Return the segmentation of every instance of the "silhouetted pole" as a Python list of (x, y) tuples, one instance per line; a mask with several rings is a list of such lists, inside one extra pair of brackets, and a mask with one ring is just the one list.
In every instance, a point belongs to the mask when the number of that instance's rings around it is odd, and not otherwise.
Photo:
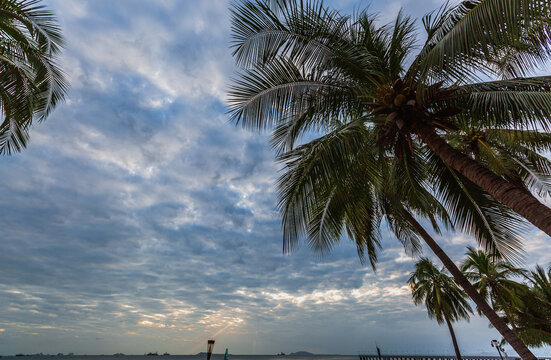
[(208, 340), (207, 351), (207, 360), (210, 360), (212, 353), (215, 341), (216, 340)]
[(503, 357), (500, 350), (500, 346), (497, 340), (492, 340), (491, 345), (492, 343), (492, 347), (496, 347), (497, 350), (501, 360), (503, 360)]

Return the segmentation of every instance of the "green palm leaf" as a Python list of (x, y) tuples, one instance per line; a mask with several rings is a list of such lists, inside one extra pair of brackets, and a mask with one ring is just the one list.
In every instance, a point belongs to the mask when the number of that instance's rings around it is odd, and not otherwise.
[(0, 29), (2, 40), (0, 44), (0, 97), (3, 119), (0, 125), (0, 154), (9, 154), (20, 151), (26, 146), (29, 137), (28, 131), (34, 119), (41, 121), (45, 119), (56, 105), (63, 101), (67, 88), (67, 84), (64, 75), (57, 64), (57, 58), (63, 43), (61, 31), (53, 14), (38, 2), (33, 0), (27, 1), (5, 0), (0, 5)]
[[(423, 21), (429, 36), (424, 46), (415, 60), (408, 75), (412, 79), (423, 79), (428, 78), (443, 79), (453, 82), (477, 78), (477, 74), (484, 73), (489, 75), (502, 73), (504, 68), (510, 68), (509, 73), (523, 73), (523, 69), (532, 69), (534, 65), (548, 58), (549, 52), (549, 25), (550, 5), (545, 2), (530, 0), (473, 0), (461, 2), (454, 7), (441, 9), (438, 13), (433, 13)], [(507, 63), (503, 63), (506, 55), (510, 58)], [(512, 56), (510, 49), (515, 50)]]
[(551, 115), (551, 77), (522, 78), (473, 84), (458, 87), (451, 102), (455, 106), (462, 108), (465, 115), (478, 120), (489, 126), (507, 126), (535, 130), (539, 128), (549, 129), (549, 119)]
[[(304, 74), (296, 65), (282, 58), (278, 58), (263, 66), (261, 71), (246, 71), (241, 78), (234, 81), (234, 85), (229, 93), (229, 100), (232, 105), (230, 109), (231, 119), (236, 123), (241, 123), (246, 127), (261, 130), (308, 115), (308, 120), (318, 120), (317, 126), (326, 126), (327, 118), (337, 117), (347, 108), (357, 106), (357, 99), (354, 93), (347, 84), (334, 76), (320, 71), (308, 74)], [(328, 107), (326, 103), (333, 103), (335, 106)]]
[(415, 271), (411, 275), (408, 281), (411, 289), (413, 301), (417, 305), (424, 302), (430, 318), (435, 318), (439, 324), (445, 323), (446, 319), (452, 322), (463, 319), (468, 320), (472, 311), (465, 294), (455, 283), (452, 277), (448, 275), (444, 268), (440, 270), (427, 258), (421, 258), (415, 265)]

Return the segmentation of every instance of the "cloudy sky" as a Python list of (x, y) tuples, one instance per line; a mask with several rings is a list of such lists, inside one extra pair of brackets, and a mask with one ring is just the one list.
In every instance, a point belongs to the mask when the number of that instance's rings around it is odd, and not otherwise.
[[(447, 329), (428, 319), (424, 308), (413, 306), (405, 282), (414, 263), (387, 232), (378, 272), (360, 265), (353, 245), (345, 240), (330, 256), (320, 259), (305, 247), (290, 256), (282, 256), (280, 226), (275, 207), (274, 182), (279, 173), (265, 135), (247, 132), (228, 123), (225, 105), (225, 90), (234, 67), (229, 48), (229, 18), (227, 1), (155, 0), (47, 0), (47, 4), (57, 13), (68, 42), (62, 61), (71, 83), (69, 98), (45, 122), (33, 128), (29, 148), (16, 156), (0, 158), (0, 300), (0, 355), (37, 352), (93, 354), (123, 352), (133, 354), (155, 351), (185, 354), (204, 351), (207, 338), (215, 337), (219, 352), (228, 345), (232, 353), (259, 354), (305, 350), (313, 352), (354, 354), (374, 351), (376, 342), (386, 353), (453, 353)], [(482, 319), (477, 317), (456, 325), (460, 344), (466, 354), (493, 353), (489, 341), (500, 336)], [(435, 0), (374, 0), (370, 9), (381, 12), (381, 22), (389, 21), (401, 7), (417, 17), (439, 5)], [(535, 230), (526, 240), (527, 266), (551, 262), (551, 242)], [(460, 261), (471, 239), (458, 233), (437, 238), (454, 259)], [(347, 12), (369, 4), (354, 0), (334, 0), (329, 3)]]

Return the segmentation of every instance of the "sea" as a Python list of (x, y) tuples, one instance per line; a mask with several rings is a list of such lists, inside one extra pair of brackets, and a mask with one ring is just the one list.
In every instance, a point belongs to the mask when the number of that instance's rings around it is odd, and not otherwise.
[[(200, 353), (195, 355), (160, 355), (155, 356), (141, 355), (126, 355), (122, 354), (118, 355), (60, 355), (49, 355), (38, 354), (32, 355), (0, 356), (1, 360), (206, 360), (206, 353)], [(316, 354), (304, 355), (238, 355), (229, 354), (229, 360), (361, 360), (359, 355), (320, 355)], [(383, 354), (382, 360), (455, 360), (455, 356), (450, 354), (446, 355), (413, 355)], [(464, 360), (522, 360), (517, 357), (504, 357), (502, 358), (488, 354), (480, 355), (474, 355), (470, 354), (462, 356)], [(212, 354), (211, 360), (224, 360), (224, 354)], [(546, 356), (537, 356), (538, 360), (551, 360), (551, 353)], [(376, 359), (376, 354), (369, 355)]]
[[(156, 356), (136, 355), (65, 355), (61, 356), (57, 355), (35, 355), (13, 356), (3, 356), (0, 360), (206, 360), (205, 352), (194, 355), (174, 355), (166, 356), (160, 355)], [(229, 360), (360, 360), (359, 355), (283, 355), (237, 355), (229, 354)], [(497, 356), (487, 356), (464, 356), (464, 359), (473, 360), (502, 360)], [(410, 355), (396, 355), (389, 357), (382, 356), (384, 360), (403, 360), (415, 357)], [(450, 355), (429, 355), (423, 357), (427, 360), (440, 360), (445, 357), (450, 358)], [(213, 354), (210, 360), (224, 360), (224, 354)], [(551, 356), (547, 357), (540, 357), (539, 359), (551, 360)], [(517, 358), (509, 358), (505, 360), (512, 360)]]
[[(193, 355), (175, 355), (165, 356), (161, 355), (157, 356), (133, 355), (65, 355), (61, 356), (51, 355), (35, 355), (13, 356), (3, 356), (1, 360), (90, 360), (206, 360), (206, 355), (203, 353)], [(229, 360), (359, 360), (359, 355), (309, 355), (305, 356), (291, 355), (237, 355), (229, 354)], [(212, 354), (211, 360), (224, 360), (224, 354)]]

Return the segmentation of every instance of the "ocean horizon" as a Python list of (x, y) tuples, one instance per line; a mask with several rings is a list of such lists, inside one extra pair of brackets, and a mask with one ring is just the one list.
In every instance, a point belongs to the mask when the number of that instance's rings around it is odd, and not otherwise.
[[(125, 360), (152, 360), (158, 358), (174, 360), (206, 360), (206, 353), (200, 353), (192, 355), (172, 355), (164, 356), (160, 354), (158, 356), (142, 355), (128, 355), (124, 354), (118, 355), (61, 355), (41, 354), (0, 356), (4, 359), (14, 360), (24, 358), (29, 359), (62, 358), (68, 360), (120, 360), (121, 358)], [(360, 353), (353, 355), (331, 354), (288, 355), (266, 354), (250, 354), (246, 355), (229, 353), (230, 360), (310, 360), (314, 359), (331, 360), (359, 360)], [(434, 359), (442, 357), (452, 357), (455, 355), (449, 354), (413, 354), (383, 353), (382, 358), (390, 356), (394, 357), (398, 360), (404, 357), (429, 357)], [(473, 357), (480, 357), (486, 359), (500, 359), (499, 357), (488, 353), (482, 354), (462, 354), (464, 358)], [(222, 353), (212, 354), (211, 360), (224, 360), (224, 354)], [(366, 354), (374, 355), (376, 354), (367, 352)], [(507, 358), (512, 359), (517, 358), (513, 356)], [(540, 357), (540, 359), (546, 359), (546, 357)]]
[[(88, 360), (92, 359), (97, 360), (155, 360), (153, 359), (164, 360), (193, 360), (206, 359), (206, 353), (197, 353), (199, 354), (175, 355), (163, 356), (161, 353), (157, 356), (123, 354), (125, 355), (88, 355), (84, 354), (80, 355), (77, 354), (73, 355), (37, 354), (23, 355), (18, 354), (14, 355), (4, 355), (1, 359), (16, 359), (20, 360), (23, 358), (27, 359), (60, 358), (67, 360)], [(263, 354), (233, 354), (229, 353), (230, 360), (252, 360), (256, 359), (269, 360), (303, 360), (315, 358), (321, 358), (324, 360), (358, 360), (359, 354), (352, 355), (332, 354), (291, 355)], [(224, 354), (213, 353), (210, 360), (224, 360)]]

